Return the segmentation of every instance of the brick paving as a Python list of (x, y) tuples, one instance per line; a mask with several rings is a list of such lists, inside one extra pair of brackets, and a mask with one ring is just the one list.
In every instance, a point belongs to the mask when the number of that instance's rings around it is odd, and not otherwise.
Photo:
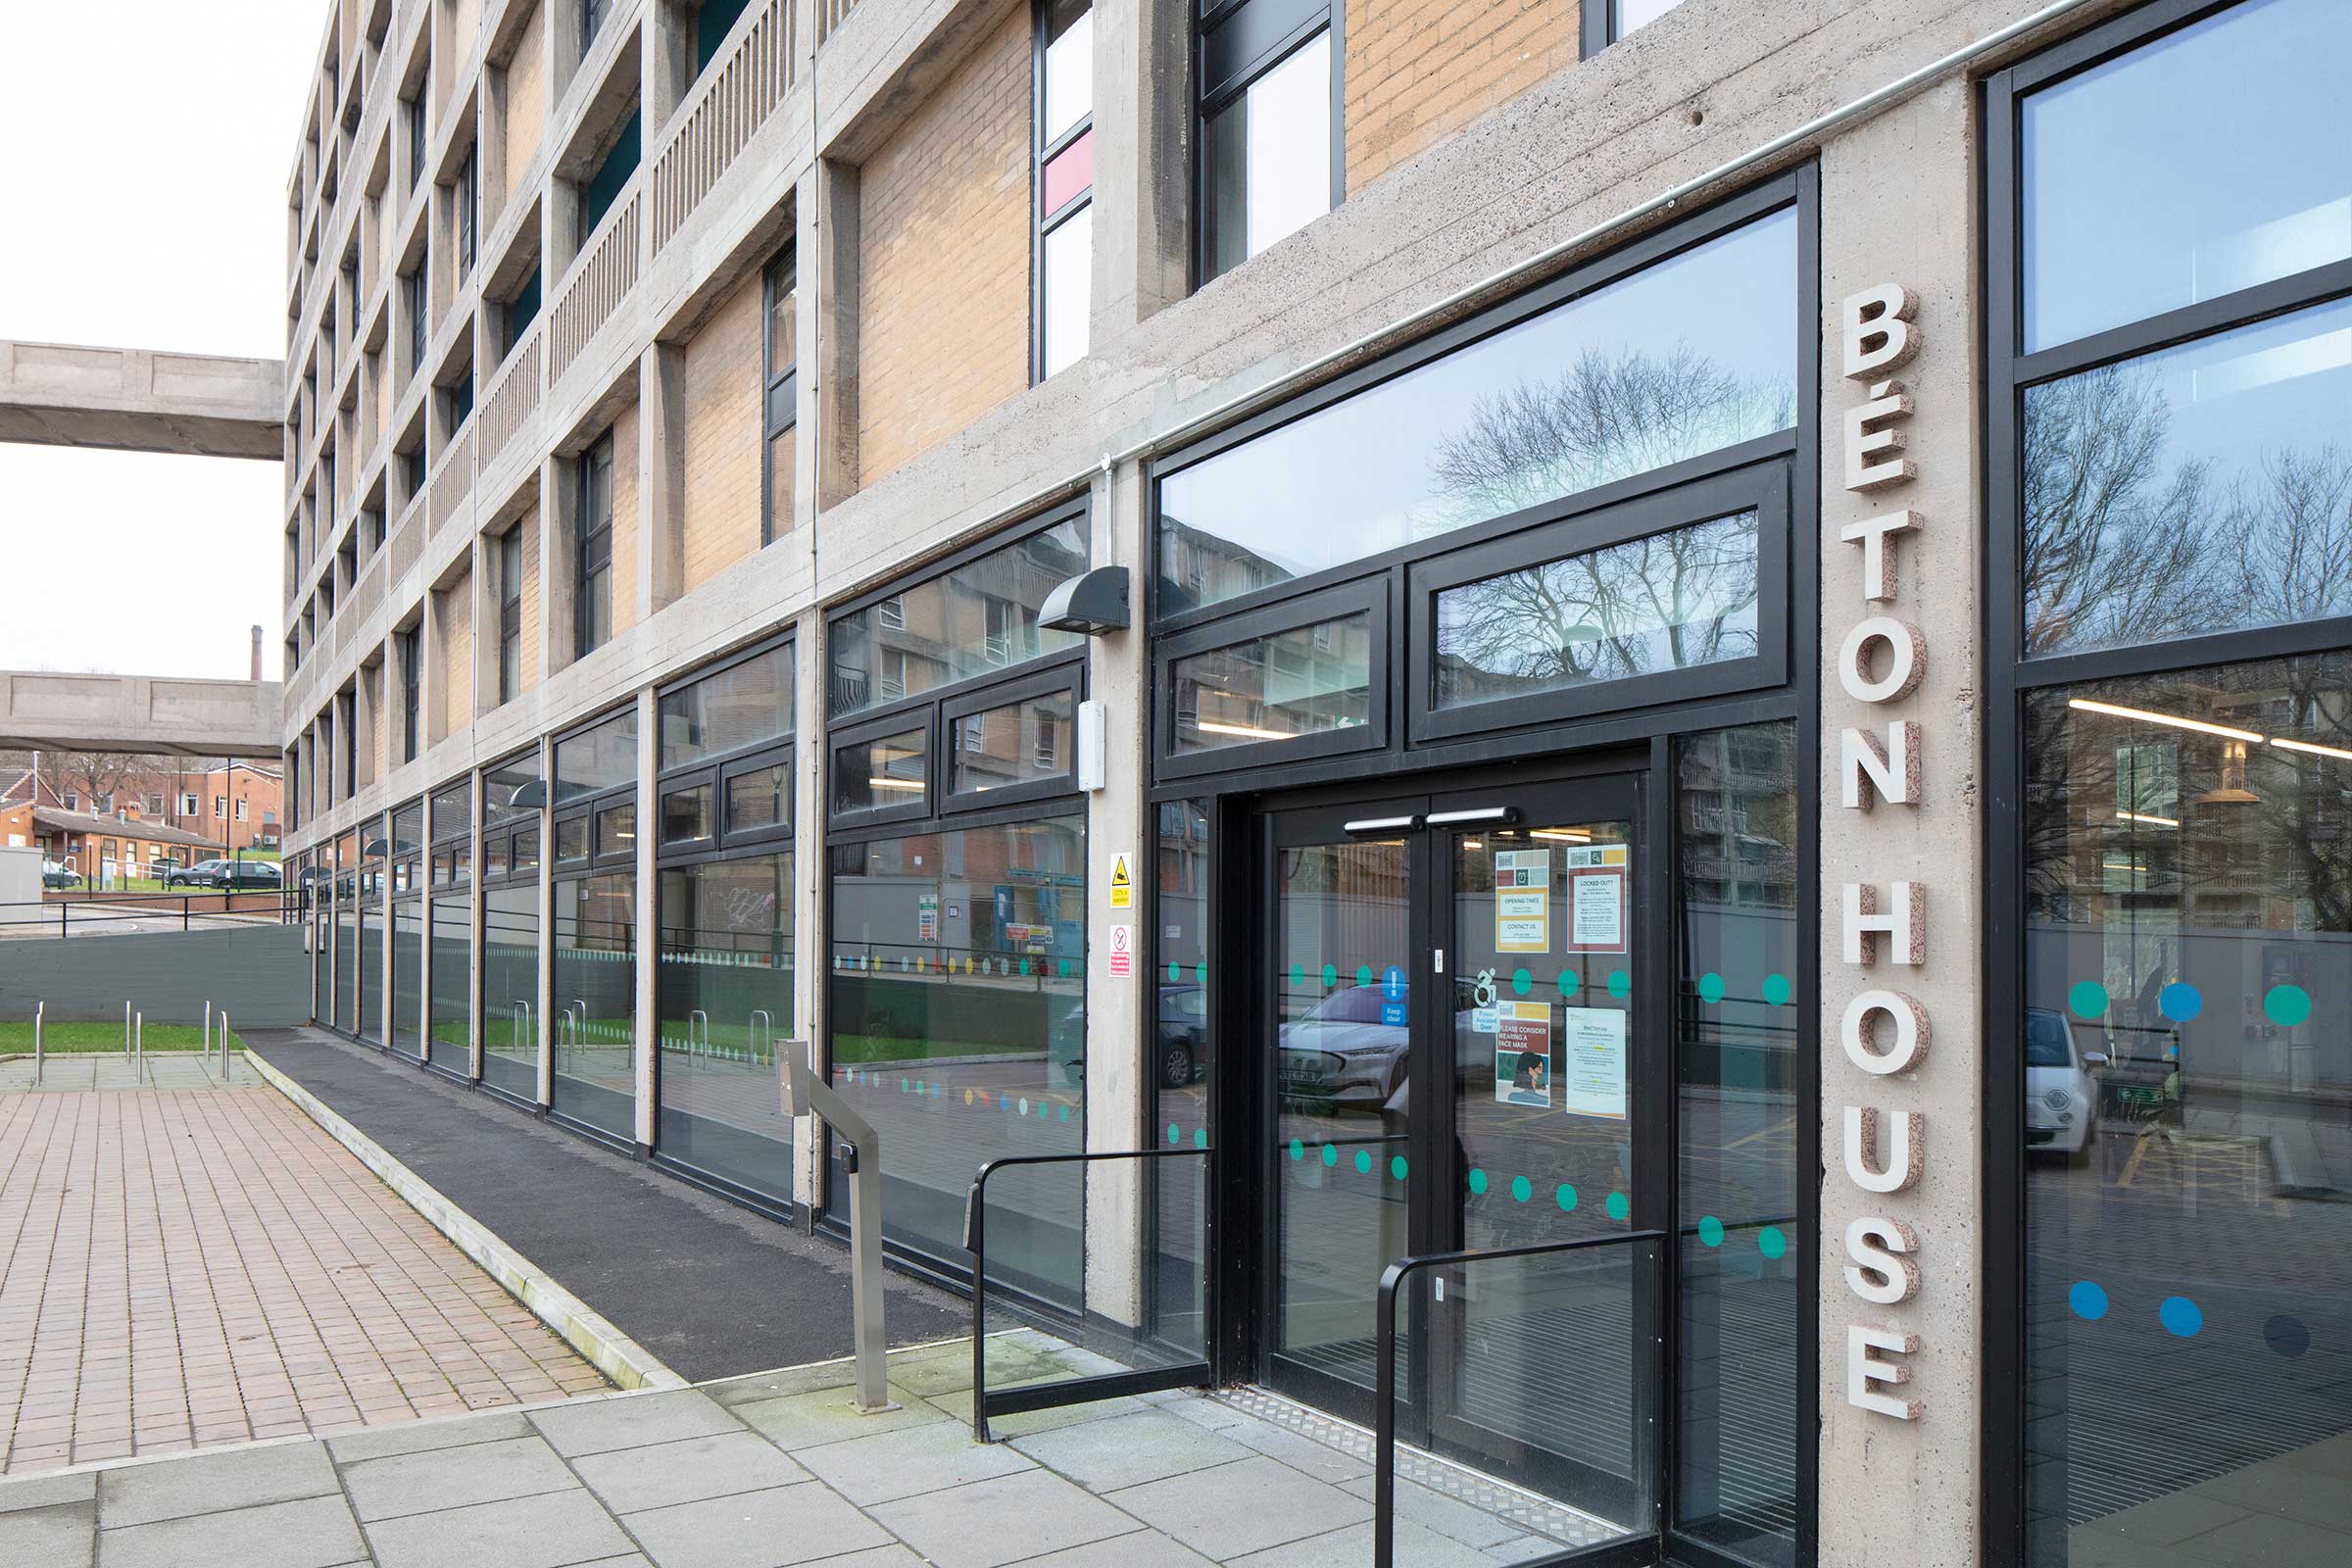
[(598, 1373), (290, 1102), (267, 1086), (66, 1090), (51, 1080), (40, 1093), (0, 1093), (0, 1469), (15, 1473), (257, 1439), (340, 1433), (440, 1415), (550, 1400), (609, 1387)]

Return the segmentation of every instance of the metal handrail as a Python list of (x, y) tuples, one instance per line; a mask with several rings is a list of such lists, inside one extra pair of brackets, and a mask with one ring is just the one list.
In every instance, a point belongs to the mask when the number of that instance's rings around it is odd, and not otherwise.
[[(201, 911), (210, 918), (240, 919), (248, 923), (283, 923), (283, 893), (274, 887), (238, 890), (210, 889), (194, 892), (64, 890), (74, 897), (0, 902), (0, 927), (47, 925), (54, 916), (60, 935), (70, 935), (71, 923), (76, 918), (86, 925), (165, 918), (177, 911), (184, 930), (192, 930), (193, 902), (218, 899), (220, 906)], [(270, 899), (269, 906), (234, 907), (232, 900)], [(7, 912), (20, 909), (36, 911), (23, 916)]]
[[(963, 1246), (973, 1258), (971, 1301), (973, 1376), (972, 1423), (976, 1443), (992, 1443), (988, 1420), (990, 1412), (985, 1377), (985, 1323), (987, 1285), (985, 1239), (986, 1185), (994, 1174), (1006, 1167), (1095, 1163), (1127, 1159), (1208, 1158), (1210, 1149), (1189, 1148), (1006, 1156), (988, 1162), (979, 1169), (967, 1193)], [(1093, 1390), (1082, 1397), (1105, 1397), (1205, 1382), (1209, 1367), (1205, 1360), (1146, 1372), (1133, 1371), (1077, 1378), (1054, 1386), (1057, 1392), (1073, 1389)], [(1045, 1408), (1046, 1401), (1023, 1401), (1022, 1408)], [(1209, 1332), (1204, 1323), (1203, 1346), (1207, 1345)], [(1079, 1398), (1052, 1402), (1083, 1402)]]
[(1668, 1233), (1653, 1229), (1552, 1243), (1410, 1255), (1391, 1263), (1384, 1272), (1376, 1292), (1375, 1471), (1374, 1568), (1394, 1568), (1396, 1424), (1396, 1312), (1400, 1284), (1411, 1274), (1439, 1266), (1477, 1263), (1648, 1242), (1665, 1243)]

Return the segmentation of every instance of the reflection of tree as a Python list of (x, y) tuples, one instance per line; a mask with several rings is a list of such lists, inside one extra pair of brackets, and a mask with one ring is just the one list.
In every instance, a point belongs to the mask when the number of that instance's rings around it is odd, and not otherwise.
[(1756, 517), (1751, 513), (1638, 539), (1450, 590), (1443, 596), (1438, 639), (1443, 700), (1476, 700), (1525, 686), (1546, 689), (1746, 657), (1756, 650)]
[(1530, 381), (1477, 398), (1465, 428), (1442, 441), (1431, 463), (1440, 491), (1471, 516), (1495, 516), (1786, 428), (1793, 422), (1794, 387), (1788, 381), (1745, 381), (1683, 342), (1661, 359), (1632, 348), (1616, 354), (1589, 348), (1552, 383)]
[(2329, 443), (2306, 452), (2287, 447), (2265, 456), (2259, 473), (2245, 476), (2232, 489), (2216, 530), (2222, 543), (2224, 590), (2235, 614), (2219, 624), (2287, 624), (2343, 613), (2352, 603), (2352, 454)]

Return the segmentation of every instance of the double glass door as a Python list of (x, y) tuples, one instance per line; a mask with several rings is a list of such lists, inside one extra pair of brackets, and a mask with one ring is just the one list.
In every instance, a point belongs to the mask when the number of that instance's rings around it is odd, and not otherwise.
[[(1547, 783), (1276, 812), (1265, 817), (1261, 1182), (1265, 1203), (1259, 1373), (1272, 1388), (1369, 1425), (1374, 1420), (1376, 1290), (1387, 1265), (1406, 1255), (1516, 1248), (1632, 1233), (1663, 1216), (1665, 1200), (1638, 1178), (1660, 1136), (1661, 1020), (1644, 1015), (1652, 942), (1643, 922), (1655, 870), (1644, 848), (1641, 774), (1618, 773)], [(1631, 1526), (1647, 1516), (1656, 1470), (1658, 1250), (1628, 1244), (1430, 1271), (1400, 1299), (1397, 1420), (1401, 1436)]]

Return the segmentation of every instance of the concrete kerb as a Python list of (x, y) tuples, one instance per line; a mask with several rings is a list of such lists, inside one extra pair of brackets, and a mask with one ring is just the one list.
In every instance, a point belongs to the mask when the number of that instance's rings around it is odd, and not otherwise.
[(684, 1389), (690, 1384), (534, 1264), (248, 1046), (245, 1057), (263, 1080), (283, 1094), (518, 1300), (624, 1392)]

